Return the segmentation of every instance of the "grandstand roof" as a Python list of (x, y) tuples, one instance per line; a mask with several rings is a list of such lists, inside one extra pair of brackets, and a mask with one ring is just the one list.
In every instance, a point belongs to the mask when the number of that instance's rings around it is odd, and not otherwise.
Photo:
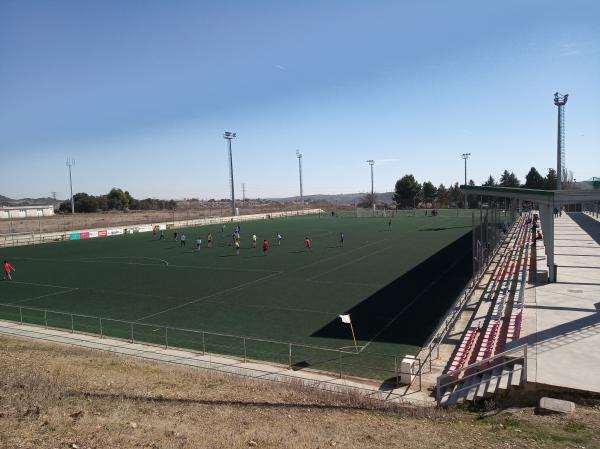
[(470, 194), (498, 197), (507, 198), (514, 198), (537, 203), (550, 204), (560, 204), (577, 203), (593, 201), (600, 201), (600, 190), (544, 190), (520, 188), (473, 186), (463, 185), (459, 188), (464, 192)]

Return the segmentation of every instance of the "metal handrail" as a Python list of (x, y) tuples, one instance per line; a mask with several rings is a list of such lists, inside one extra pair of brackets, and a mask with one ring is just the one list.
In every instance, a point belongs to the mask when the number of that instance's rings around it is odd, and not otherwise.
[[(479, 361), (445, 374), (438, 376), (436, 384), (436, 400), (439, 405), (442, 388), (446, 388), (451, 385), (463, 382), (467, 379), (480, 375), (485, 372), (494, 370), (519, 360), (523, 360), (523, 372), (524, 379), (527, 379), (527, 344), (523, 344), (492, 356), (486, 359)], [(475, 371), (462, 377), (456, 377), (462, 372), (466, 372), (471, 370)], [(507, 359), (499, 363), (492, 364), (495, 360), (505, 358)], [(470, 384), (463, 389), (471, 389), (476, 385)], [(517, 352), (522, 352), (522, 355), (516, 356), (512, 355)], [(444, 379), (451, 379), (448, 383), (443, 383)], [(476, 369), (485, 365), (484, 369)], [(478, 384), (479, 386), (483, 381)]]
[[(477, 287), (482, 278), (495, 257), (499, 249), (513, 231), (512, 228), (503, 238), (499, 240), (486, 257), (485, 269), (479, 270), (463, 289), (447, 313), (438, 323), (436, 329), (440, 328), (442, 322), (445, 322), (443, 331), (435, 333), (429, 340), (428, 351), (419, 370), (419, 374), (422, 374), (422, 369), (426, 366), (429, 360), (429, 368), (431, 372), (432, 356), (433, 352), (437, 351), (436, 361), (439, 356), (439, 347), (453, 326), (456, 320), (463, 310), (464, 306)], [(516, 221), (511, 224), (511, 229), (516, 222)]]

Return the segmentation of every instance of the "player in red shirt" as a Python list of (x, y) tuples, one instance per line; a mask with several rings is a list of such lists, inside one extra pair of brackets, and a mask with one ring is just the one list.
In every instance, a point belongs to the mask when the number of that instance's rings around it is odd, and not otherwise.
[(4, 280), (9, 279), (7, 280), (12, 280), (11, 273), (11, 272), (15, 272), (17, 270), (7, 261), (5, 259), (3, 264), (4, 270)]
[(312, 241), (309, 237), (305, 237), (304, 243), (307, 250), (312, 251)]
[(263, 251), (263, 255), (265, 255), (265, 257), (269, 248), (269, 243), (267, 239), (264, 239), (263, 242), (262, 247)]

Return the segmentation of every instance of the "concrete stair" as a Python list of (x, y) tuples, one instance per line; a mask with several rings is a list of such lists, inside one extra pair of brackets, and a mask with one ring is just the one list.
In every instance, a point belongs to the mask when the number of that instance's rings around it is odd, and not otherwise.
[(506, 363), (501, 367), (497, 367), (461, 380), (444, 388), (441, 395), (440, 406), (448, 406), (470, 402), (492, 397), (497, 394), (507, 391), (516, 389), (522, 386), (524, 382), (524, 371), (522, 362)]

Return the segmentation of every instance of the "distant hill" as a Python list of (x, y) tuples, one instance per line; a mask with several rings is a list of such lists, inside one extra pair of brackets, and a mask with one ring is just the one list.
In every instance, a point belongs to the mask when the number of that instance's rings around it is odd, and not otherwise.
[[(305, 195), (304, 197), (305, 201), (316, 202), (325, 202), (338, 205), (352, 205), (356, 202), (359, 202), (367, 194), (363, 192), (364, 193), (336, 194), (325, 194)], [(382, 193), (376, 193), (377, 202), (382, 202), (389, 203), (393, 202), (393, 192), (386, 192)], [(269, 198), (269, 200), (284, 202), (299, 201), (299, 195), (294, 197), (280, 198)]]
[(60, 200), (53, 200), (55, 199), (50, 197), (42, 198), (32, 198), (12, 199), (6, 196), (0, 195), (0, 205), (5, 206), (33, 205), (40, 205), (57, 204), (61, 202)]

